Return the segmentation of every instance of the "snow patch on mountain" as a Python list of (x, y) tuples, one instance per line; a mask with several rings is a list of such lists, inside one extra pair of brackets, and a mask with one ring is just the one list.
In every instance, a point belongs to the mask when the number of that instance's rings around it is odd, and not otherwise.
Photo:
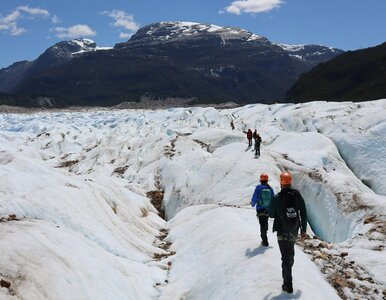
[(90, 39), (80, 38), (82, 39), (77, 39), (71, 40), (67, 43), (71, 44), (76, 45), (80, 48), (77, 49), (77, 51), (71, 53), (72, 55), (76, 55), (84, 53), (97, 51), (100, 50), (109, 50), (114, 48), (112, 47), (98, 47), (96, 43), (92, 40)]
[[(306, 50), (307, 47), (322, 47), (329, 50), (333, 52), (335, 52), (337, 49), (331, 47), (314, 45), (301, 45), (303, 44), (296, 45), (292, 45), (280, 43), (272, 43), (277, 46), (288, 52), (297, 52), (301, 51)], [(319, 54), (322, 54), (322, 52), (319, 52)]]
[(292, 57), (302, 60), (308, 60), (319, 61), (320, 59), (326, 55), (331, 55), (331, 53), (343, 53), (343, 51), (341, 50), (330, 47), (315, 45), (291, 45), (279, 43), (273, 43), (273, 45), (277, 46), (284, 50), (285, 51)]
[(278, 46), (284, 50), (290, 52), (296, 52), (302, 50), (304, 50), (305, 46), (306, 45), (291, 45), (279, 43), (273, 43), (273, 44)]

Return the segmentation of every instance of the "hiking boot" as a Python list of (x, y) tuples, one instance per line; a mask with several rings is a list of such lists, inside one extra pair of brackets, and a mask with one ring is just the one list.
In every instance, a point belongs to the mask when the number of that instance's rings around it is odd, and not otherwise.
[(282, 286), (282, 290), (288, 293), (293, 293), (293, 287), (291, 286), (286, 286), (284, 283)]
[(262, 241), (262, 245), (266, 247), (270, 246), (269, 245), (268, 241), (267, 240), (263, 240), (265, 241)]

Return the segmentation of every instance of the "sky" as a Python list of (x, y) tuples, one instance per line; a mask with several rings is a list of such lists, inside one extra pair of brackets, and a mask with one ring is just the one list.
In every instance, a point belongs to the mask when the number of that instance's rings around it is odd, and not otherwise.
[(319, 44), (347, 50), (354, 50), (373, 46), (386, 42), (386, 0), (380, 0), (226, 0), (200, 0), (192, 1), (170, 0), (113, 0), (109, 1), (95, 0), (67, 0), (63, 1), (45, 0), (0, 0), (0, 69), (18, 61), (35, 59), (49, 47), (60, 41), (81, 37), (93, 39), (100, 46), (112, 46), (116, 43), (128, 40), (140, 27), (159, 21), (188, 21), (238, 27), (266, 37), (271, 41), (289, 44)]

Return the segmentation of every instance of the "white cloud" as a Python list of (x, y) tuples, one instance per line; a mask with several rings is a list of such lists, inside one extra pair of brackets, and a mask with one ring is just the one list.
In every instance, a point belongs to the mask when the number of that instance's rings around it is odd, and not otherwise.
[(47, 10), (38, 8), (31, 8), (27, 5), (28, 6), (19, 6), (17, 9), (17, 11), (22, 12), (24, 12), (31, 15), (36, 16), (43, 16), (48, 17), (50, 14)]
[(119, 34), (119, 38), (123, 39), (127, 39), (132, 38), (130, 37), (134, 34), (132, 33), (126, 33), (122, 32)]
[[(229, 6), (225, 8), (225, 11), (226, 12), (233, 14), (239, 15), (242, 13), (258, 13), (267, 12), (275, 8), (277, 8), (284, 4), (284, 1), (280, 0), (240, 0), (236, 1), (233, 1)], [(224, 11), (220, 11), (223, 13)]]
[(58, 16), (56, 15), (54, 15), (51, 19), (51, 20), (53, 24), (57, 24), (61, 22)]
[(26, 32), (27, 30), (24, 28), (18, 27), (16, 23), (12, 23), (9, 30), (10, 31), (10, 35), (13, 36), (18, 36)]
[(95, 36), (96, 32), (87, 25), (82, 24), (78, 24), (67, 28), (63, 27), (57, 27), (53, 29), (56, 33), (57, 37), (64, 39), (65, 38), (74, 39), (72, 38), (88, 37)]
[(26, 32), (26, 29), (17, 26), (17, 21), (21, 16), (20, 12), (16, 10), (9, 14), (4, 17), (0, 18), (0, 31), (4, 31), (8, 33), (8, 34), (12, 36), (16, 36), (20, 35), (25, 32)]
[(19, 11), (15, 10), (17, 11), (14, 11), (6, 16), (4, 18), (0, 19), (0, 22), (4, 24), (8, 24), (16, 21), (20, 18), (21, 15)]
[(114, 10), (110, 11), (104, 11), (102, 14), (106, 15), (114, 19), (115, 21), (112, 25), (115, 27), (122, 29), (130, 32), (121, 32), (119, 36), (121, 38), (130, 38), (133, 34), (135, 32), (139, 29), (139, 24), (137, 24), (134, 20), (134, 16), (126, 13), (126, 12), (119, 10)]
[(17, 26), (17, 23), (13, 22), (12, 23), (2, 24), (0, 24), (0, 31), (4, 31), (8, 32), (11, 36), (16, 36), (20, 35), (25, 32), (26, 32), (26, 29), (22, 28)]
[(47, 17), (51, 15), (48, 10), (37, 8), (32, 8), (28, 6), (20, 6), (10, 13), (4, 17), (0, 17), (0, 31), (6, 31), (9, 35), (13, 36), (17, 36), (22, 34), (26, 32), (26, 29), (19, 26), (17, 22), (24, 16), (29, 16), (34, 18), (37, 17)]

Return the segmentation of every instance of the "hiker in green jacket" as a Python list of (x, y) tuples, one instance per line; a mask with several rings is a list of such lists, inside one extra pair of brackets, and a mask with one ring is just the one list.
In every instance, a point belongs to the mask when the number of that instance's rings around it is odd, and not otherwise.
[(294, 244), (297, 239), (300, 227), (301, 233), (301, 239), (304, 240), (306, 236), (307, 222), (307, 214), (304, 200), (299, 191), (291, 187), (292, 183), (292, 177), (290, 173), (284, 171), (280, 176), (281, 191), (273, 197), (274, 198), (269, 207), (268, 213), (269, 217), (274, 218), (273, 232), (277, 231), (277, 238), (281, 254), (282, 266), (282, 273), (283, 281), (282, 290), (293, 294), (292, 273), (292, 267), (294, 263)]

